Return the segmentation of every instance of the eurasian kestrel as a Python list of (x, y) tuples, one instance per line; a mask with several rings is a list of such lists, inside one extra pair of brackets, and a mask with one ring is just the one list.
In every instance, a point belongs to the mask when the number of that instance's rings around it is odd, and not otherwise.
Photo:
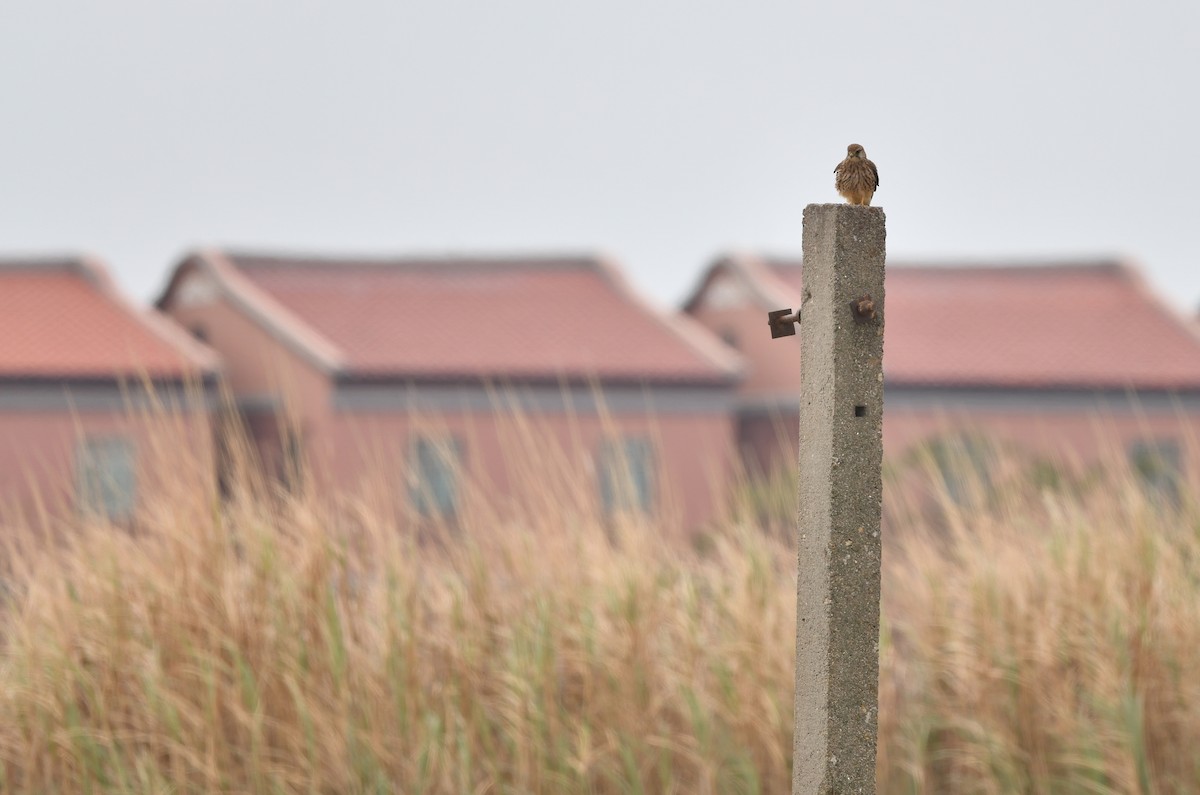
[(869, 206), (874, 193), (880, 183), (877, 169), (874, 163), (866, 157), (864, 148), (858, 144), (849, 144), (847, 151), (847, 156), (835, 169), (835, 184), (837, 191), (852, 205)]

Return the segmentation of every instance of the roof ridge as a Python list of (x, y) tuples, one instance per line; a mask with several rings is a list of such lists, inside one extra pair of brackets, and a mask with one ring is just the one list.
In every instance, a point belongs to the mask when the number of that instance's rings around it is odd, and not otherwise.
[[(1129, 270), (1124, 258), (1116, 256), (1099, 257), (1094, 259), (1082, 258), (1072, 258), (1060, 260), (1042, 260), (1015, 258), (1010, 260), (958, 258), (939, 260), (898, 259), (888, 256), (887, 268), (908, 271), (925, 270), (942, 272), (957, 271), (980, 273), (1000, 271), (1005, 272), (1033, 273), (1039, 271), (1087, 271), (1120, 272)], [(803, 264), (801, 256), (788, 257), (771, 255), (742, 254), (737, 256), (754, 258), (772, 268), (789, 269), (801, 269)]]
[(1167, 317), (1171, 323), (1183, 331), (1186, 336), (1200, 345), (1200, 324), (1174, 305), (1167, 301), (1152, 288), (1141, 267), (1130, 260), (1122, 260), (1120, 265), (1127, 274), (1134, 288), (1142, 298)]
[(1119, 259), (1065, 261), (1053, 262), (1038, 262), (1018, 260), (1007, 262), (989, 260), (967, 261), (921, 262), (888, 259), (887, 268), (905, 271), (925, 271), (994, 274), (998, 272), (1025, 275), (1048, 272), (1063, 273), (1093, 272), (1104, 273), (1118, 273), (1127, 272), (1127, 266)]
[(216, 372), (221, 369), (221, 362), (217, 353), (163, 317), (154, 307), (145, 307), (130, 300), (118, 287), (104, 261), (95, 255), (85, 254), (79, 258), (79, 267), (96, 288), (99, 293), (160, 342), (176, 351), (192, 365), (203, 371)]
[(77, 271), (82, 269), (82, 261), (86, 255), (80, 254), (64, 254), (62, 255), (37, 255), (4, 257), (0, 259), (0, 272), (13, 271), (40, 270), (73, 270)]
[[(189, 262), (196, 262), (214, 278), (225, 294), (244, 312), (321, 371), (332, 373), (341, 370), (346, 356), (331, 340), (268, 293), (260, 288), (241, 272), (241, 268), (221, 250), (213, 248), (201, 248), (186, 258), (176, 269), (178, 275)], [(177, 279), (173, 277), (159, 301), (160, 306), (174, 289)]]
[(613, 260), (607, 257), (601, 257), (596, 260), (597, 271), (625, 299), (649, 315), (699, 357), (726, 374), (730, 378), (740, 378), (745, 366), (741, 355), (718, 340), (712, 332), (694, 319), (683, 314), (658, 308), (633, 289), (631, 285)]
[(219, 250), (222, 256), (239, 268), (252, 269), (266, 267), (323, 268), (321, 267), (408, 268), (455, 268), (544, 267), (551, 268), (574, 267), (594, 267), (603, 258), (602, 254), (578, 252), (546, 253), (521, 253), (517, 252), (497, 254), (462, 252), (419, 253), (399, 255), (336, 254), (234, 251)]
[(782, 308), (786, 305), (795, 304), (794, 309), (799, 310), (803, 301), (802, 292), (777, 276), (768, 259), (752, 254), (744, 254), (735, 261), (735, 267), (740, 271), (742, 278), (752, 283), (764, 304), (775, 302), (780, 303), (775, 309)]
[[(164, 319), (126, 296), (112, 277), (108, 265), (97, 255), (82, 253), (68, 258), (28, 258), (14, 264), (12, 260), (6, 261), (0, 273), (32, 275), (53, 274), (53, 289), (43, 292), (53, 303), (60, 300), (59, 285), (70, 285), (72, 298), (88, 312), (101, 311), (106, 330), (114, 330), (114, 336), (93, 338), (98, 341), (87, 356), (96, 355), (97, 359), (80, 358), (69, 334), (65, 337), (49, 334), (58, 343), (67, 345), (69, 365), (64, 365), (59, 355), (56, 364), (26, 365), (31, 378), (51, 371), (70, 377), (187, 379), (195, 375), (206, 377), (220, 368), (215, 353), (198, 347), (198, 343), (177, 337)], [(36, 341), (41, 338), (41, 330), (30, 335), (39, 357), (46, 361), (56, 360), (54, 349), (38, 348)], [(81, 330), (77, 333), (92, 336), (93, 331)], [(23, 371), (6, 371), (6, 377)], [(103, 371), (105, 375), (97, 376), (93, 370)], [(51, 316), (48, 324), (55, 325)]]

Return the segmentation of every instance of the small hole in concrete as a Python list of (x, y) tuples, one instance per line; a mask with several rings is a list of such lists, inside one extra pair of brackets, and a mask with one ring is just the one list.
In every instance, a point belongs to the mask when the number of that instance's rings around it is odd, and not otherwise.
[(856, 405), (854, 408), (854, 413), (855, 417), (866, 417), (866, 405)]

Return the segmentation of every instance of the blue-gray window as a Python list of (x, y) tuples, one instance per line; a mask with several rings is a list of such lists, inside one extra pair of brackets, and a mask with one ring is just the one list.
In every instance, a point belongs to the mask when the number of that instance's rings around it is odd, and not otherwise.
[(305, 483), (306, 475), (306, 454), (303, 434), (299, 428), (290, 425), (283, 430), (282, 446), (279, 477), (281, 482), (286, 489), (293, 492), (299, 492)]
[(133, 517), (136, 499), (136, 456), (133, 442), (125, 437), (86, 437), (79, 442), (76, 459), (76, 483), (78, 504), (82, 513), (115, 521), (124, 521)]
[(409, 473), (409, 494), (412, 505), (421, 517), (448, 520), (456, 519), (461, 508), (461, 477), (463, 457), (463, 446), (460, 440), (450, 436), (418, 436), (413, 440), (410, 452)]
[(607, 517), (619, 513), (634, 513), (649, 514), (653, 509), (655, 486), (654, 455), (650, 440), (644, 437), (622, 437), (604, 440), (600, 446), (597, 458), (597, 470), (599, 493), (602, 510)]
[(964, 433), (937, 439), (929, 443), (929, 450), (948, 496), (955, 504), (963, 505), (986, 494), (992, 485), (991, 468), (995, 455), (992, 445), (982, 437)]
[(1159, 439), (1134, 442), (1128, 449), (1128, 458), (1131, 469), (1148, 496), (1153, 500), (1172, 506), (1178, 506), (1180, 502), (1180, 483), (1182, 472), (1182, 455), (1180, 443), (1173, 439)]

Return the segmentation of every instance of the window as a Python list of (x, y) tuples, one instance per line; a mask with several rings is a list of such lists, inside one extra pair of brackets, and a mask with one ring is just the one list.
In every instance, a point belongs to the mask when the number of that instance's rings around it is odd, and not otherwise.
[(1131, 470), (1140, 483), (1149, 498), (1167, 505), (1176, 506), (1180, 505), (1180, 480), (1182, 472), (1182, 456), (1179, 441), (1171, 439), (1160, 439), (1134, 442), (1128, 449), (1128, 458)]
[(136, 498), (136, 472), (135, 449), (131, 440), (123, 437), (86, 437), (79, 443), (76, 459), (76, 480), (78, 507), (82, 513), (118, 522), (132, 519)]
[(460, 440), (450, 436), (436, 437), (419, 436), (414, 439), (410, 452), (409, 473), (409, 496), (411, 504), (421, 517), (455, 521), (461, 509), (461, 476), (463, 457), (463, 446)]
[(929, 450), (950, 500), (957, 505), (966, 505), (987, 494), (992, 485), (991, 464), (995, 457), (992, 445), (982, 437), (969, 434), (957, 434), (930, 442)]
[(602, 441), (597, 458), (597, 470), (600, 501), (604, 516), (612, 516), (619, 513), (632, 513), (649, 514), (653, 507), (655, 486), (653, 452), (650, 440), (644, 437), (623, 437)]
[(239, 447), (244, 441), (248, 441), (245, 429), (236, 411), (226, 408), (213, 413), (215, 465), (218, 492), (223, 501), (232, 496), (238, 473), (239, 456), (238, 451)]
[(280, 482), (286, 490), (297, 494), (302, 491), (307, 481), (307, 469), (306, 446), (303, 432), (293, 424), (288, 424), (282, 431), (280, 458), (278, 465), (278, 474)]

